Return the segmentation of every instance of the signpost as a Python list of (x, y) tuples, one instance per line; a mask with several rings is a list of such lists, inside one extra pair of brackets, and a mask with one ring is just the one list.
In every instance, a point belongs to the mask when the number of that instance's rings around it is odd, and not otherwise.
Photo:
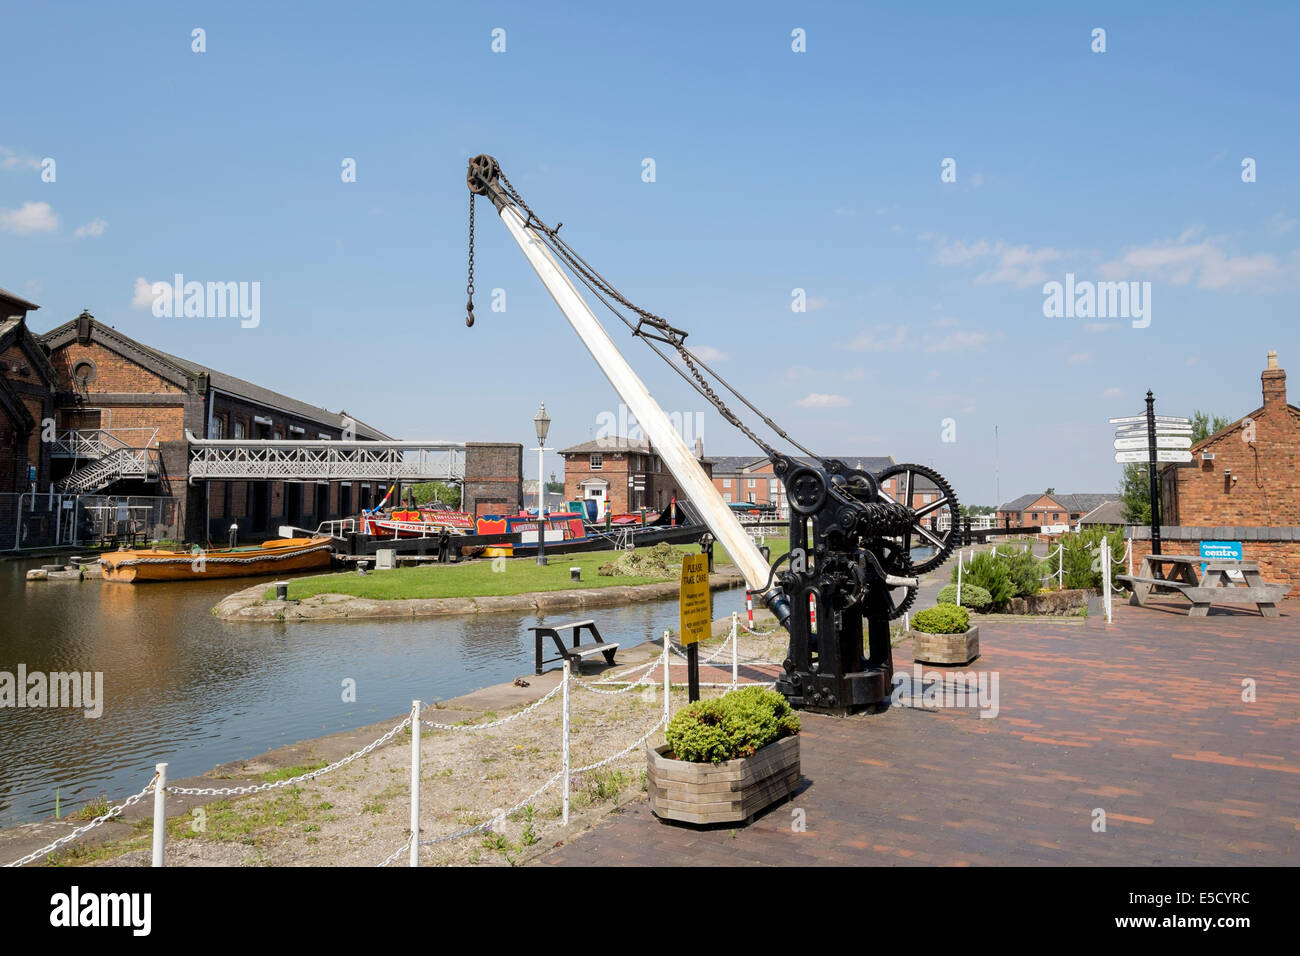
[(710, 635), (712, 622), (711, 597), (708, 581), (708, 559), (706, 554), (693, 554), (683, 556), (680, 578), (679, 595), (679, 624), (680, 642), (687, 648), (688, 668), (688, 696), (690, 703), (699, 700), (699, 675), (698, 642)]
[(1160, 526), (1161, 522), (1159, 484), (1157, 463), (1184, 463), (1191, 462), (1192, 429), (1191, 419), (1174, 416), (1158, 416), (1154, 414), (1154, 397), (1152, 391), (1147, 390), (1145, 415), (1109, 419), (1109, 423), (1116, 426), (1114, 445), (1116, 463), (1136, 463), (1146, 461), (1148, 469), (1151, 522), (1151, 553), (1157, 555), (1161, 553)]

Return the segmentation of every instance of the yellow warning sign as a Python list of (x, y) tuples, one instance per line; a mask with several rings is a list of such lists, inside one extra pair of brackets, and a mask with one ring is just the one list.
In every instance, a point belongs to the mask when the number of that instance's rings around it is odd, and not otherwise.
[(706, 554), (696, 554), (683, 557), (680, 581), (680, 641), (682, 645), (693, 644), (709, 636), (712, 622), (711, 597), (708, 581), (708, 559)]

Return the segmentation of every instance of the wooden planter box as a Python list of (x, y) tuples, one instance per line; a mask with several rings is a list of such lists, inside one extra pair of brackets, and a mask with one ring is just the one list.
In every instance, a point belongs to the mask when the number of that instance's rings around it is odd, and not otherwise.
[(968, 664), (979, 656), (978, 626), (973, 626), (964, 633), (954, 634), (931, 634), (913, 630), (911, 633), (914, 651), (913, 656), (916, 661), (939, 664)]
[(795, 735), (771, 743), (751, 757), (731, 760), (719, 764), (682, 761), (666, 757), (669, 747), (665, 745), (647, 750), (648, 764), (647, 788), (651, 810), (661, 818), (696, 824), (734, 823), (748, 820), (763, 809), (795, 792), (800, 782), (799, 736)]

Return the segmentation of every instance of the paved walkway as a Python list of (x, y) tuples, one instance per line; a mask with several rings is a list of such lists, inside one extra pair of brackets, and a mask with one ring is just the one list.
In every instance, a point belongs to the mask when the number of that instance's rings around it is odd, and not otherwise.
[[(1300, 601), (1284, 601), (1281, 619), (1266, 620), (1253, 613), (1216, 607), (1207, 618), (1189, 619), (1183, 603), (1172, 601), (1141, 608), (1118, 605), (1110, 628), (1074, 619), (990, 622), (981, 628), (982, 657), (967, 669), (998, 675), (999, 714), (983, 720), (977, 710), (892, 708), (882, 714), (844, 719), (805, 715), (802, 742), (803, 789), (791, 802), (775, 807), (746, 827), (703, 830), (658, 821), (641, 801), (541, 860), (554, 865), (1009, 864), (1035, 865), (1300, 864)], [(911, 670), (910, 654), (906, 646), (895, 649), (896, 668)], [(1242, 681), (1255, 681), (1257, 701), (1244, 703)], [(1106, 812), (1106, 832), (1093, 832), (1098, 809)]]

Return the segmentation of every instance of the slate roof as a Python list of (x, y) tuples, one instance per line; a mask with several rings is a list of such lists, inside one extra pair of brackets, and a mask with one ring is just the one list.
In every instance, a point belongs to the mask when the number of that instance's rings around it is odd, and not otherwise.
[(1079, 523), (1091, 525), (1109, 525), (1116, 526), (1126, 524), (1125, 508), (1122, 500), (1112, 500), (1104, 503), (1082, 516)]
[(33, 311), (38, 310), (40, 306), (14, 293), (0, 287), (0, 300), (6, 300), (14, 303), (21, 307), (26, 311)]
[(1085, 514), (1106, 502), (1118, 500), (1119, 496), (1114, 493), (1044, 494), (1046, 493), (1030, 493), (998, 506), (997, 512), (1023, 512), (1034, 502), (1045, 496), (1056, 502), (1062, 509), (1071, 513)]
[(644, 439), (630, 439), (623, 436), (610, 436), (589, 441), (560, 450), (559, 454), (578, 454), (608, 452), (612, 453), (632, 451), (638, 453), (650, 453), (650, 443)]
[[(140, 342), (109, 326), (94, 320), (93, 333), (126, 348), (171, 370), (172, 374), (190, 379), (206, 373), (212, 388), (262, 406), (288, 413), (323, 425), (338, 427), (341, 418), (347, 416), (356, 422), (356, 433), (358, 437), (371, 440), (388, 440), (392, 437), (342, 411), (335, 412), (293, 398), (193, 361), (169, 354)], [(61, 340), (75, 337), (77, 320), (73, 319), (50, 330), (38, 338), (49, 350), (64, 344)]]

